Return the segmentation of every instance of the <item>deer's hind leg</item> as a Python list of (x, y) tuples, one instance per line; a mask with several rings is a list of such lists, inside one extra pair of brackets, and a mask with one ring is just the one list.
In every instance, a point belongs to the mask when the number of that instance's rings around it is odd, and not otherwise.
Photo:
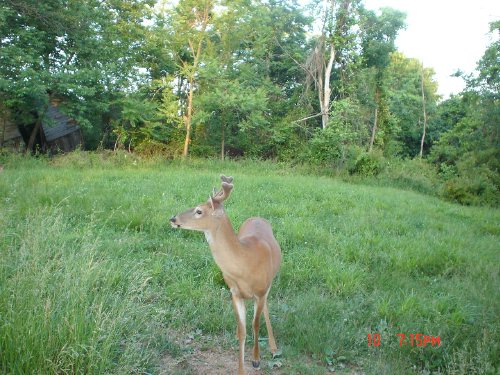
[(269, 346), (270, 350), (273, 355), (273, 358), (277, 351), (277, 347), (274, 336), (270, 320), (268, 308), (267, 303), (267, 297), (264, 302), (263, 311), (266, 323), (269, 339)]
[(260, 360), (259, 337), (259, 332), (260, 318), (263, 310), (266, 303), (266, 296), (262, 297), (255, 297), (254, 302), (254, 311), (253, 326), (254, 340), (253, 355), (253, 359), (252, 364), (255, 369), (259, 368), (260, 364)]

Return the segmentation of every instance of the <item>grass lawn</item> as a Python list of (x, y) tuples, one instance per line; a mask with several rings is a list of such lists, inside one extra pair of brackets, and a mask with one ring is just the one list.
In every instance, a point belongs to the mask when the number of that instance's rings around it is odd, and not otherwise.
[[(185, 358), (198, 342), (202, 350), (234, 350), (234, 371), (237, 367), (235, 325), (229, 294), (202, 233), (171, 230), (167, 220), (174, 214), (206, 200), (221, 173), (234, 176), (235, 188), (225, 207), (236, 229), (249, 216), (262, 216), (270, 221), (283, 252), (283, 264), (269, 296), (271, 319), (282, 357), (273, 362), (264, 347), (262, 373), (309, 374), (337, 373), (396, 374), (497, 374), (500, 369), (500, 210), (491, 208), (463, 207), (409, 191), (349, 184), (335, 179), (301, 174), (287, 167), (261, 162), (222, 162), (207, 161), (143, 162), (123, 153), (117, 156), (79, 153), (49, 160), (10, 157), (0, 160), (5, 166), (0, 178), (0, 374), (98, 374), (163, 373), (164, 358)], [(173, 371), (179, 373), (194, 372), (182, 366)], [(271, 369), (279, 361), (281, 369)], [(262, 323), (261, 336), (267, 335)]]

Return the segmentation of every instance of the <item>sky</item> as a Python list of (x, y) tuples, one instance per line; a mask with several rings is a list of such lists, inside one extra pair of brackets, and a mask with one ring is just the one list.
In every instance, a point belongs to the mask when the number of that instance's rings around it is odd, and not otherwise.
[(458, 70), (468, 73), (472, 73), (487, 47), (494, 40), (489, 31), (489, 23), (500, 19), (500, 0), (476, 0), (472, 1), (444, 0), (364, 0), (365, 8), (376, 10), (382, 7), (389, 7), (403, 11), (407, 14), (406, 20), (407, 26), (406, 30), (401, 31), (396, 41), (397, 49), (408, 57), (418, 59), (423, 62), (424, 66), (434, 68), (436, 73), (435, 78), (439, 85), (438, 92), (445, 100), (451, 94), (458, 94), (464, 87), (463, 79), (450, 76)]

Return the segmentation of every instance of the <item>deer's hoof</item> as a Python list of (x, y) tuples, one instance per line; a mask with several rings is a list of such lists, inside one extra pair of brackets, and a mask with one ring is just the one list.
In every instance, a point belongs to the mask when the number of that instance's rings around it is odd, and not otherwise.
[(252, 361), (252, 365), (254, 369), (259, 369), (260, 367), (260, 361)]

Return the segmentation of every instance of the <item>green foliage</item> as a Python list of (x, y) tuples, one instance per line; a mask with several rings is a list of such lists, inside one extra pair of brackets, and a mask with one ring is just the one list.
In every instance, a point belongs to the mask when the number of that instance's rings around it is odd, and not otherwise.
[(306, 160), (311, 163), (331, 164), (342, 158), (341, 140), (342, 142), (341, 135), (334, 128), (330, 127), (325, 129), (316, 129), (309, 143)]
[[(426, 133), (436, 134), (432, 123), (438, 100), (437, 89), (437, 84), (433, 79), (434, 71), (429, 68), (423, 68), (421, 62), (415, 59), (406, 58), (403, 54), (395, 52), (390, 54), (390, 63), (387, 68), (388, 101), (391, 114), (397, 124), (392, 135), (393, 142), (399, 143), (400, 148), (390, 152), (394, 156), (412, 158), (419, 155), (424, 121), (422, 97), (422, 78), (423, 80), (427, 125)], [(432, 144), (433, 138), (427, 134), (424, 145), (424, 151), (428, 152)]]
[(445, 198), (464, 204), (469, 205), (488, 204), (497, 207), (500, 203), (500, 176), (498, 172), (500, 169), (500, 152), (498, 148), (494, 149), (490, 148), (486, 150), (478, 153), (468, 153), (460, 157), (453, 169), (443, 169), (447, 164), (441, 164), (441, 173), (444, 179), (443, 194)]
[(371, 176), (377, 176), (381, 171), (383, 167), (383, 157), (380, 153), (374, 152), (369, 153), (367, 152), (361, 152), (356, 158), (350, 166), (348, 170), (350, 174), (362, 176), (366, 177)]
[(500, 30), (500, 21), (490, 23), (490, 32), (494, 38), (496, 38), (486, 50), (477, 65), (478, 76), (469, 80), (468, 85), (469, 90), (473, 90), (479, 92), (484, 96), (496, 97), (497, 101), (500, 90), (500, 79), (499, 75), (500, 65), (500, 39), (498, 34)]
[(429, 127), (429, 140), (434, 144), (442, 135), (453, 127), (466, 116), (467, 112), (466, 105), (465, 107), (461, 95), (453, 95), (448, 99), (439, 103), (434, 116), (431, 120), (431, 123)]
[[(187, 144), (196, 157), (247, 157), (309, 164), (332, 172), (385, 178), (384, 164), (405, 165), (398, 158), (414, 158), (419, 152), (423, 127), (422, 84), (428, 121), (423, 153), (438, 169), (440, 182), (435, 189), (444, 197), (467, 204), (498, 204), (498, 125), (500, 121), (498, 65), (499, 42), (496, 33), (473, 74), (464, 77), (467, 85), (463, 93), (438, 104), (437, 87), (432, 70), (396, 51), (395, 39), (404, 26), (405, 13), (385, 7), (378, 12), (367, 10), (360, 0), (334, 2), (323, 7), (315, 0), (304, 9), (297, 1), (187, 0), (157, 4), (152, 0), (119, 0), (108, 2), (53, 0), (38, 2), (21, 0), (7, 2), (0, 8), (0, 134), (3, 142), (5, 119), (10, 117), (15, 123), (31, 125), (43, 117), (51, 99), (63, 99), (59, 108), (82, 127), (86, 149), (124, 149), (145, 156), (175, 158), (183, 152), (188, 122), (193, 126)], [(323, 48), (331, 41), (336, 49), (330, 84), (332, 101), (328, 107), (330, 121), (325, 130), (318, 130), (321, 120), (317, 94), (313, 88), (320, 84), (318, 73), (326, 63)], [(319, 43), (312, 21), (325, 17), (323, 43)], [(409, 181), (419, 180), (420, 167), (409, 161), (407, 175)], [(376, 150), (374, 155), (359, 153), (363, 149)], [(491, 24), (492, 33), (498, 31), (498, 21)], [(386, 159), (379, 164), (379, 151)]]
[[(266, 90), (261, 87), (255, 88), (251, 82), (241, 82), (235, 78), (226, 78), (219, 73), (217, 78), (207, 80), (207, 87), (203, 87), (203, 92), (197, 97), (198, 110), (194, 119), (195, 124), (203, 127), (203, 132), (199, 131), (197, 136), (212, 140), (211, 145), (224, 155), (228, 149), (237, 154), (245, 152), (248, 156), (260, 155), (259, 148), (263, 143), (262, 134), (268, 124), (265, 113), (268, 108)], [(231, 72), (226, 73), (231, 76)]]
[(360, 110), (359, 104), (348, 99), (338, 101), (333, 104), (332, 113), (327, 129), (315, 129), (313, 135), (309, 141), (307, 149), (304, 152), (304, 160), (314, 164), (325, 164), (339, 168), (343, 166), (348, 157), (348, 151), (351, 145), (362, 142), (359, 138), (360, 131), (358, 121)]
[(194, 125), (197, 129), (193, 141), (193, 152), (199, 156), (206, 155), (265, 157), (272, 156), (274, 151), (268, 142), (275, 122), (295, 104), (291, 100), (295, 92), (300, 91), (296, 84), (303, 73), (293, 60), (294, 56), (300, 60), (305, 40), (304, 24), (309, 21), (293, 6), (279, 2), (274, 2), (268, 5), (243, 1), (226, 2), (218, 18), (213, 18), (215, 35), (207, 43), (204, 56), (204, 65), (200, 69), (198, 96), (195, 99)]
[(165, 127), (160, 122), (158, 109), (156, 103), (145, 99), (137, 95), (130, 95), (119, 100), (116, 104), (121, 111), (119, 118), (112, 121), (113, 131), (116, 135), (116, 146), (127, 147), (129, 150), (136, 146), (146, 141), (157, 141), (166, 139)]
[(305, 113), (299, 109), (294, 110), (296, 111), (291, 111), (287, 116), (278, 120), (272, 130), (271, 141), (271, 145), (275, 152), (273, 152), (280, 161), (291, 162), (297, 161), (301, 155), (306, 155), (306, 151), (307, 145), (303, 143), (303, 139), (308, 137), (310, 133), (309, 129), (302, 124), (296, 122), (295, 119), (301, 117)]
[(143, 45), (142, 40), (145, 30), (141, 22), (149, 16), (149, 6), (154, 3), (149, 0), (122, 0), (111, 2), (90, 2), (54, 0), (39, 2), (21, 0), (6, 3), (2, 6), (0, 28), (2, 54), (0, 58), (0, 99), (11, 111), (16, 121), (26, 124), (43, 115), (46, 109), (49, 97), (64, 99), (66, 112), (80, 123), (93, 139), (100, 137), (93, 135), (101, 131), (102, 117), (108, 110), (111, 102), (125, 90), (141, 80), (141, 75), (137, 70)]
[(379, 16), (373, 11), (363, 10), (363, 14), (361, 27), (362, 31), (362, 41), (361, 45), (363, 50), (363, 55), (366, 65), (375, 67), (379, 70), (388, 66), (390, 62), (390, 53), (395, 51), (395, 40), (399, 31), (405, 27), (405, 22), (406, 14), (395, 9), (389, 8), (382, 8)]
[(466, 78), (467, 87), (461, 96), (450, 99), (440, 114), (446, 130), (440, 137), (431, 151), (430, 160), (436, 164), (444, 183), (442, 191), (443, 196), (451, 200), (465, 204), (488, 204), (494, 206), (498, 206), (500, 202), (500, 154), (499, 150), (500, 142), (498, 127), (500, 120), (500, 100), (498, 94), (498, 77), (493, 72), (500, 70), (500, 61), (493, 57), (498, 55), (499, 40), (495, 40), (486, 51), (483, 57), (478, 64), (478, 76)]
[(424, 159), (417, 158), (413, 159), (399, 159), (393, 158), (387, 160), (381, 173), (377, 182), (380, 185), (409, 190), (433, 196), (439, 196), (439, 187), (442, 183), (439, 179), (435, 166)]

